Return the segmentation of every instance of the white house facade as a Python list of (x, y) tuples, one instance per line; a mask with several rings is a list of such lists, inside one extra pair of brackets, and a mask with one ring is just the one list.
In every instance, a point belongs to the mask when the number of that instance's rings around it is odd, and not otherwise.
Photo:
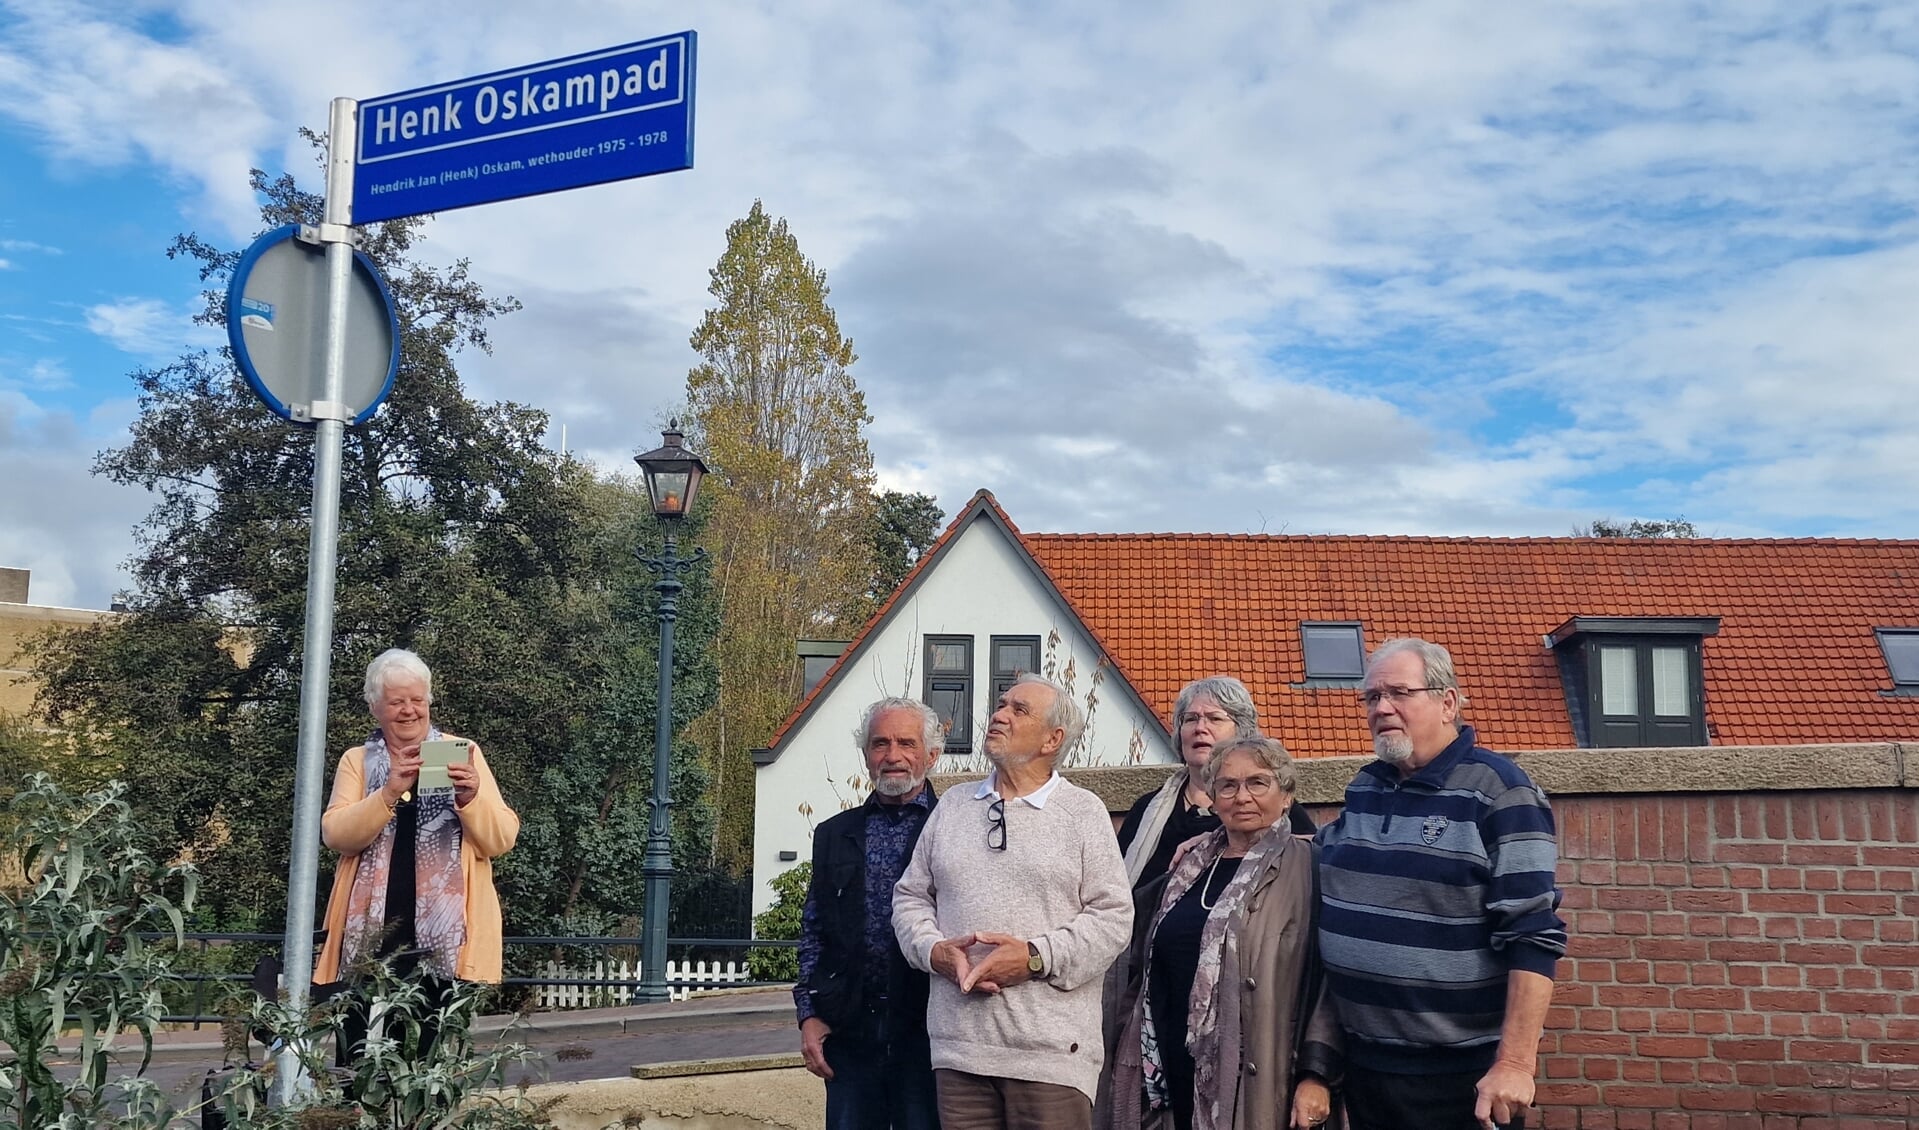
[(772, 904), (771, 878), (810, 858), (813, 828), (837, 812), (864, 802), (869, 787), (855, 732), (866, 705), (886, 696), (909, 696), (934, 706), (949, 724), (948, 747), (935, 766), (935, 772), (987, 772), (979, 744), (999, 690), (1028, 670), (1065, 684), (1089, 720), (1079, 744), (1062, 758), (1061, 767), (1174, 762), (1165, 727), (1107, 660), (1100, 644), (1032, 559), (990, 496), (983, 492), (965, 509), (891, 600), (877, 613), (765, 751), (756, 751), (754, 870), (756, 915)]

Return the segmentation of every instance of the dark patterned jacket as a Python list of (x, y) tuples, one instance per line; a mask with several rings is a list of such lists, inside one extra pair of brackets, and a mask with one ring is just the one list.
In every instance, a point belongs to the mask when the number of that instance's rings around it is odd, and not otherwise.
[[(910, 859), (935, 799), (930, 786), (906, 806), (882, 806), (875, 797), (822, 823), (814, 833), (812, 877), (802, 917), (799, 978), (794, 990), (798, 1020), (817, 1015), (837, 1032), (870, 1031), (870, 1014), (883, 1014), (888, 1032), (924, 1040), (928, 974), (910, 968), (900, 950), (891, 925), (892, 886)], [(883, 869), (869, 880), (869, 858)]]

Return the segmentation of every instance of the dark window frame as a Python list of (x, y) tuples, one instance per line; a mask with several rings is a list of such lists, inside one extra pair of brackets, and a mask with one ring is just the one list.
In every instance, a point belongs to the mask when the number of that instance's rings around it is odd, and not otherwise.
[(1895, 694), (1919, 694), (1919, 665), (1902, 672), (1894, 660), (1894, 652), (1886, 646), (1888, 637), (1904, 639), (1919, 639), (1919, 627), (1875, 627), (1874, 635)]
[[(923, 637), (923, 689), (922, 700), (937, 711), (948, 696), (957, 696), (957, 706), (951, 713), (948, 727), (943, 751), (950, 754), (970, 754), (973, 743), (972, 729), (975, 679), (975, 637), (970, 635), (938, 634)], [(936, 647), (957, 645), (965, 647), (964, 671), (936, 669), (933, 660)]]
[[(1703, 661), (1703, 639), (1719, 634), (1720, 620), (1716, 617), (1680, 617), (1573, 616), (1543, 640), (1557, 655), (1575, 736), (1583, 748), (1705, 747), (1711, 744), (1712, 730), (1706, 718)], [(1661, 716), (1655, 712), (1652, 652), (1659, 647), (1684, 650), (1687, 673), (1687, 713)], [(1601, 648), (1626, 647), (1634, 651), (1635, 714), (1605, 715)]]
[[(1634, 748), (1708, 745), (1704, 713), (1702, 646), (1699, 639), (1672, 635), (1597, 635), (1584, 638), (1587, 713), (1591, 748)], [(1653, 651), (1664, 648), (1684, 651), (1687, 675), (1685, 714), (1656, 714)], [(1635, 713), (1615, 715), (1604, 713), (1605, 689), (1601, 650), (1608, 648), (1629, 649), (1633, 654)]]
[[(1359, 621), (1303, 621), (1299, 623), (1302, 665), (1305, 686), (1362, 686), (1366, 659), (1365, 637), (1363, 623)], [(1350, 674), (1315, 670), (1307, 640), (1312, 629), (1329, 629), (1350, 630), (1356, 649), (1357, 666)]]
[[(1040, 674), (1038, 667), (1043, 664), (1042, 640), (1039, 635), (989, 635), (989, 653), (988, 657), (989, 679), (992, 695), (990, 702), (996, 706), (1000, 696), (1023, 674)], [(1002, 667), (999, 662), (1001, 644), (1030, 645), (1035, 666), (1032, 670)]]

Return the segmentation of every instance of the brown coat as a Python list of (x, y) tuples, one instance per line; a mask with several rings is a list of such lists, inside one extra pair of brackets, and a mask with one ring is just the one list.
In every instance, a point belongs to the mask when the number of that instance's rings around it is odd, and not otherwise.
[[(1314, 856), (1311, 842), (1289, 836), (1284, 850), (1270, 858), (1229, 929), (1218, 984), (1224, 993), (1218, 1016), (1221, 1057), (1217, 1075), (1226, 1091), (1218, 1099), (1234, 1130), (1284, 1130), (1289, 1125), (1294, 1074), (1302, 1068), (1336, 1083), (1339, 1074), (1342, 1039), (1333, 1006), (1316, 971), (1308, 978), (1308, 963), (1316, 963)], [(1147, 942), (1168, 908), (1162, 900), (1149, 931), (1141, 932), (1112, 983), (1117, 987), (1117, 1046), (1109, 1050), (1111, 1087), (1102, 1091), (1101, 1124), (1112, 1130), (1171, 1125), (1170, 1111), (1145, 1111), (1139, 1041), (1145, 1006), (1141, 972)], [(1228, 1049), (1236, 1049), (1234, 1064), (1223, 1062)]]

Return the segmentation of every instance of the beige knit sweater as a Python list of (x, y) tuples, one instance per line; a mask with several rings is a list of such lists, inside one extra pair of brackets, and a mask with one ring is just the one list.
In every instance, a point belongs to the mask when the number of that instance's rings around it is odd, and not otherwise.
[[(989, 798), (979, 796), (976, 784), (951, 788), (941, 797), (895, 890), (892, 921), (903, 951), (914, 967), (930, 971), (930, 950), (941, 939), (979, 932), (1000, 932), (1035, 942), (1044, 963), (1045, 977), (993, 993), (961, 994), (954, 982), (934, 974), (927, 1014), (933, 1066), (987, 1076), (1055, 1083), (1095, 1096), (1102, 1061), (1101, 984), (1103, 973), (1130, 940), (1134, 908), (1123, 862), (1105, 805), (1092, 793), (1060, 779), (1038, 808), (1022, 797), (1005, 803), (1005, 851), (987, 847)], [(972, 952), (982, 958), (992, 947), (980, 946)]]

